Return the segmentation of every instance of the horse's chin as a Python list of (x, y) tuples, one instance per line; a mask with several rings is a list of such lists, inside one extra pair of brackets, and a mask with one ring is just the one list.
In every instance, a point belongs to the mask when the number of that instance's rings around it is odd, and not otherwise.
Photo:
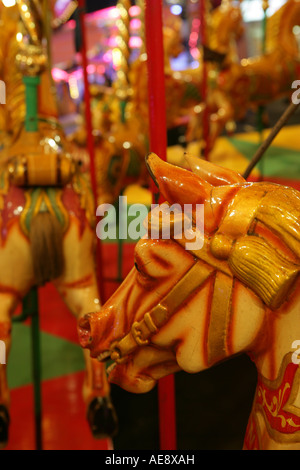
[(116, 364), (109, 374), (108, 377), (109, 382), (114, 384), (131, 393), (141, 394), (146, 393), (152, 390), (155, 386), (157, 381), (150, 376), (135, 372), (129, 369), (128, 364)]

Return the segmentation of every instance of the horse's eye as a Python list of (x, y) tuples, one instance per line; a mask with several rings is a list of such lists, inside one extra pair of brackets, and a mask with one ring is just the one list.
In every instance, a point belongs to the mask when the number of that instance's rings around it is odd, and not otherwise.
[(138, 265), (135, 261), (134, 265), (137, 271), (141, 273), (141, 270), (140, 270)]
[(146, 273), (140, 268), (137, 262), (134, 263), (135, 268), (139, 274), (143, 276), (143, 277), (147, 277)]

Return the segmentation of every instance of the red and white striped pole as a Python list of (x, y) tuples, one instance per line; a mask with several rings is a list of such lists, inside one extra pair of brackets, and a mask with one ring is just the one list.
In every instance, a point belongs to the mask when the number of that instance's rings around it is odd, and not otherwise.
[(204, 58), (204, 48), (206, 44), (207, 40), (206, 19), (206, 0), (200, 0), (199, 4), (200, 10), (200, 32), (202, 47), (202, 67), (203, 71), (202, 76), (202, 100), (204, 104), (203, 121), (202, 120), (203, 131), (204, 151), (203, 155), (206, 160), (210, 159), (209, 158), (209, 112), (207, 106), (208, 80), (208, 73), (207, 64)]
[[(87, 69), (88, 65), (87, 54), (86, 33), (85, 16), (85, 0), (78, 0), (79, 15), (80, 35), (80, 50), (82, 65), (84, 84), (85, 119), (86, 123), (87, 141), (87, 147), (90, 158), (90, 172), (91, 184), (96, 206), (97, 204), (97, 193), (98, 195), (95, 161), (95, 157), (94, 142), (92, 121), (91, 104), (91, 99)], [(99, 292), (102, 303), (105, 301), (104, 296), (102, 262), (102, 258), (101, 243), (99, 238), (97, 238), (96, 255), (96, 265), (98, 285)]]
[[(145, 28), (148, 76), (149, 117), (150, 147), (150, 151), (155, 153), (162, 159), (166, 161), (167, 149), (166, 105), (164, 63), (163, 34), (162, 7), (162, 0), (145, 0)], [(159, 416), (160, 440), (160, 446), (161, 450), (176, 450), (176, 422), (175, 399), (175, 391), (174, 376), (170, 375), (160, 380), (158, 384)], [(157, 187), (153, 184), (152, 189), (155, 202), (157, 202)]]

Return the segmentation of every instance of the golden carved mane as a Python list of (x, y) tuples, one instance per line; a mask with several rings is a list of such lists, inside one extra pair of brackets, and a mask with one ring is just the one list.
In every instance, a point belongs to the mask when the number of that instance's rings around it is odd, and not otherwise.
[[(293, 287), (300, 270), (300, 193), (292, 188), (266, 182), (251, 183), (246, 181), (242, 176), (231, 170), (223, 168), (198, 158), (186, 154), (186, 159), (192, 171), (173, 166), (160, 160), (155, 154), (149, 154), (146, 160), (150, 173), (164, 198), (170, 206), (178, 205), (182, 207), (188, 203), (192, 208), (192, 217), (197, 204), (204, 204), (204, 244), (202, 249), (190, 250), (193, 255), (231, 276), (234, 276), (256, 293), (269, 308), (275, 309), (280, 307)], [(180, 225), (180, 212), (167, 220), (173, 234)], [(163, 229), (164, 222), (159, 215), (151, 224)], [(184, 237), (180, 240), (174, 236), (181, 245)]]
[[(212, 239), (211, 250), (215, 256), (227, 260), (234, 275), (249, 287), (271, 308), (278, 308), (286, 298), (298, 275), (300, 268), (300, 194), (294, 189), (273, 184), (258, 183), (247, 185), (239, 191), (229, 206), (217, 232)], [(242, 206), (238, 203), (242, 200), (246, 203)]]
[(268, 54), (279, 48), (284, 50), (289, 54), (299, 56), (297, 41), (293, 33), (293, 26), (297, 25), (299, 24), (300, 8), (300, 3), (296, 0), (286, 0), (288, 1), (267, 20), (266, 43), (266, 50)]

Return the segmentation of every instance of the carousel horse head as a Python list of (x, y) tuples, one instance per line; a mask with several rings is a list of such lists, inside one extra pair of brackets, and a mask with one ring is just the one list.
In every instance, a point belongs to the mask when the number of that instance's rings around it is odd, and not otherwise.
[[(180, 211), (168, 220), (172, 227), (170, 240), (161, 236), (165, 219), (157, 208), (149, 214), (148, 233), (135, 247), (135, 265), (121, 286), (99, 312), (88, 314), (79, 321), (79, 333), (81, 345), (89, 349), (92, 356), (105, 361), (109, 356), (115, 362), (109, 369), (109, 380), (132, 392), (146, 392), (153, 388), (159, 378), (180, 370), (196, 373), (239, 353), (248, 352), (270, 381), (277, 374), (285, 357), (290, 354), (293, 341), (300, 338), (300, 326), (297, 317), (297, 282), (299, 270), (300, 240), (299, 220), (300, 210), (300, 195), (296, 190), (271, 183), (250, 183), (234, 172), (187, 155), (192, 172), (161, 161), (154, 153), (147, 157), (147, 164), (154, 179), (168, 204), (191, 208), (191, 229), (196, 236), (201, 223), (197, 223), (197, 206), (204, 207), (204, 215), (201, 246), (194, 248), (187, 245), (190, 235), (175, 236)], [(160, 237), (151, 238), (149, 225), (159, 227)], [(181, 215), (181, 223), (185, 216)]]
[(220, 6), (216, 8), (211, 12), (211, 16), (209, 22), (210, 34), (208, 40), (210, 48), (221, 54), (229, 55), (228, 59), (233, 60), (233, 56), (236, 56), (236, 50), (233, 55), (233, 50), (237, 47), (232, 45), (241, 38), (244, 32), (244, 26), (242, 12), (239, 4), (227, 0), (223, 0)]

